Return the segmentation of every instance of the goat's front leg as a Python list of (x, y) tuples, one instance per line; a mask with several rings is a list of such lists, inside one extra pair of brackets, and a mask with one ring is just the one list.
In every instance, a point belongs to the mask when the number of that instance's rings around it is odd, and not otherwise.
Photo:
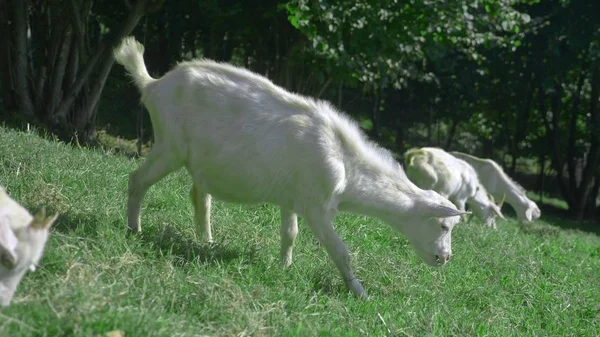
[(0, 282), (0, 307), (8, 307), (12, 301), (14, 295), (21, 280), (26, 273), (26, 269), (19, 272)]
[(334, 215), (330, 212), (324, 211), (314, 212), (307, 213), (306, 220), (307, 224), (316, 236), (319, 241), (326, 249), (329, 255), (333, 260), (341, 274), (347, 287), (356, 295), (364, 299), (368, 299), (368, 296), (360, 282), (355, 276), (350, 266), (350, 256), (349, 251), (341, 239), (335, 231), (332, 222)]
[(191, 191), (191, 196), (193, 201), (195, 213), (194, 218), (195, 218), (196, 236), (202, 235), (205, 240), (210, 243), (213, 242), (210, 216), (211, 218), (211, 196), (201, 189), (198, 184), (193, 184)]
[(127, 212), (128, 224), (129, 231), (137, 232), (141, 232), (140, 217), (142, 200), (148, 189), (154, 184), (168, 174), (182, 166), (181, 162), (175, 157), (173, 151), (169, 150), (163, 149), (155, 145), (148, 155), (145, 161), (133, 172), (129, 176)]
[(466, 200), (461, 199), (457, 198), (449, 198), (450, 201), (456, 206), (458, 210), (464, 212), (466, 208)]
[[(466, 210), (466, 200), (460, 199), (462, 200), (454, 199), (456, 198), (452, 198), (450, 199), (449, 199), (457, 208), (460, 211), (465, 212)], [(462, 214), (461, 219), (466, 221), (469, 222), (472, 216), (472, 214), (470, 215), (463, 215)]]
[(280, 209), (281, 219), (280, 235), (281, 241), (281, 250), (280, 254), (281, 258), (281, 263), (284, 267), (288, 267), (292, 262), (292, 254), (294, 243), (298, 233), (297, 215), (290, 210), (283, 207)]

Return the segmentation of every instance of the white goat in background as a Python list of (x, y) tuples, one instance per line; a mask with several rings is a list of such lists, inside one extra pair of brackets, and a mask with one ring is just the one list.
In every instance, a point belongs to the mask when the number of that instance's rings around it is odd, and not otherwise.
[(9, 196), (1, 186), (0, 188), (0, 305), (5, 307), (9, 305), (22, 278), (28, 270), (34, 271), (42, 256), (49, 233), (49, 229), (58, 216), (46, 217), (44, 208), (33, 216)]
[(480, 183), (474, 169), (466, 162), (456, 158), (441, 149), (428, 147), (408, 150), (405, 154), (405, 166), (408, 177), (418, 186), (424, 189), (430, 189), (435, 191), (447, 198), (456, 205), (459, 210), (465, 211), (465, 204), (468, 204), (478, 218), (482, 219), (486, 225), (496, 229), (496, 216), (504, 217), (501, 211), (501, 201), (499, 206), (489, 199), (486, 189)]
[(354, 122), (340, 113), (327, 102), (316, 100), (291, 93), (275, 85), (268, 79), (244, 69), (208, 60), (183, 62), (159, 79), (150, 78), (143, 60), (143, 46), (129, 36), (114, 51), (115, 59), (130, 73), (142, 95), (142, 101), (149, 112), (154, 130), (155, 142), (144, 163), (130, 175), (127, 213), (129, 230), (140, 232), (140, 206), (146, 191), (164, 176), (184, 166), (194, 180), (191, 194), (195, 209), (196, 233), (202, 233), (207, 240), (212, 240), (210, 221), (211, 195), (224, 201), (240, 203), (272, 203), (280, 206), (282, 222), (280, 230), (282, 263), (287, 266), (292, 262), (292, 247), (298, 232), (297, 215), (304, 217), (307, 224), (334, 261), (349, 289), (359, 296), (366, 297), (366, 293), (350, 267), (350, 256), (348, 250), (333, 228), (332, 221), (339, 211), (349, 211), (379, 218), (406, 235), (420, 257), (430, 265), (444, 264), (451, 257), (451, 231), (464, 212), (458, 211), (455, 206), (435, 192), (422, 190), (409, 181), (401, 167), (388, 152), (368, 141)]
[(467, 154), (459, 152), (451, 152), (452, 155), (469, 163), (474, 168), (478, 175), (480, 181), (485, 188), (496, 198), (501, 196), (505, 196), (506, 202), (512, 206), (516, 213), (518, 221), (522, 224), (531, 222), (537, 219), (541, 216), (541, 211), (535, 202), (529, 199), (526, 195), (526, 191), (509, 177), (500, 166), (494, 160), (480, 158)]

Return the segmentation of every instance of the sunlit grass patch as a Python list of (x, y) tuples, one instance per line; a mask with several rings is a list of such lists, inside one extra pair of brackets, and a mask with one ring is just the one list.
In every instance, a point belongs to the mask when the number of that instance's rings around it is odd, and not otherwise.
[(0, 128), (0, 182), (14, 198), (32, 210), (45, 205), (63, 212), (53, 231), (39, 270), (25, 277), (12, 306), (0, 312), (0, 336), (101, 336), (112, 330), (121, 330), (128, 336), (468, 336), (600, 336), (600, 239), (575, 222), (545, 213), (536, 223), (520, 228), (514, 219), (499, 222), (497, 231), (491, 230), (474, 221), (460, 224), (453, 234), (454, 259), (443, 269), (434, 269), (420, 262), (407, 240), (377, 220), (342, 213), (336, 220), (336, 229), (350, 248), (354, 270), (373, 299), (367, 302), (356, 299), (346, 289), (328, 255), (301, 221), (292, 267), (284, 270), (279, 266), (279, 211), (271, 205), (244, 206), (214, 202), (213, 212), (215, 245), (195, 241), (189, 191), (191, 182), (183, 170), (169, 176), (149, 190), (142, 209), (142, 236), (126, 236), (125, 206), (128, 174), (144, 159), (133, 159), (101, 148), (84, 149), (42, 139), (35, 135)]

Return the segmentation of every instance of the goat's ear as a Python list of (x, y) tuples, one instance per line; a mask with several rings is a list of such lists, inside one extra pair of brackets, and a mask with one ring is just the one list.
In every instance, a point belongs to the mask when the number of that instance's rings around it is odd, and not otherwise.
[(461, 211), (455, 208), (453, 208), (438, 204), (431, 207), (431, 216), (434, 217), (447, 217), (472, 214), (470, 213), (472, 212)]
[(49, 228), (56, 220), (57, 219), (59, 214), (57, 213), (54, 215), (50, 217), (46, 217), (45, 207), (41, 207), (43, 208), (36, 213), (32, 222), (30, 225), (31, 228), (41, 230)]
[(4, 218), (0, 218), (0, 264), (4, 265), (7, 268), (11, 269), (15, 267), (17, 260), (16, 252), (16, 248), (18, 241), (15, 235), (10, 227), (9, 228), (8, 221)]

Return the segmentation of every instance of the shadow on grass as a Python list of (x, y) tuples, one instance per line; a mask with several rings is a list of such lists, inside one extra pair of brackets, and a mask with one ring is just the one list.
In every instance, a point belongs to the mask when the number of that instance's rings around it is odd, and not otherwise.
[(172, 255), (177, 261), (177, 265), (184, 265), (191, 262), (198, 261), (202, 263), (227, 263), (236, 260), (242, 259), (243, 263), (248, 264), (254, 264), (257, 257), (257, 247), (253, 246), (239, 247), (235, 247), (222, 241), (217, 243), (199, 243), (194, 240), (183, 235), (171, 226), (167, 225), (160, 231), (145, 231), (140, 234), (129, 234), (130, 237), (135, 237), (158, 251), (164, 255)]
[(543, 236), (555, 236), (559, 235), (559, 230), (578, 230), (594, 234), (600, 236), (600, 224), (597, 220), (589, 219), (579, 221), (572, 218), (572, 217), (567, 210), (548, 204), (541, 204), (537, 203), (542, 212), (541, 220), (553, 227), (543, 226), (536, 226), (536, 222), (530, 225), (526, 225), (522, 226), (522, 230), (527, 233), (536, 233)]
[(316, 292), (323, 295), (328, 296), (343, 296), (348, 294), (349, 290), (344, 284), (341, 280), (341, 276), (337, 272), (337, 270), (333, 271), (322, 270), (316, 272), (312, 275), (311, 280), (312, 289)]
[[(93, 237), (97, 236), (98, 224), (103, 223), (99, 216), (93, 213), (82, 213), (82, 214), (70, 212), (66, 212), (64, 213), (60, 213), (56, 222), (52, 225), (52, 229), (63, 234), (68, 234), (78, 230), (82, 233), (78, 235), (84, 235), (87, 237)], [(51, 207), (47, 207), (47, 214), (55, 214)]]

